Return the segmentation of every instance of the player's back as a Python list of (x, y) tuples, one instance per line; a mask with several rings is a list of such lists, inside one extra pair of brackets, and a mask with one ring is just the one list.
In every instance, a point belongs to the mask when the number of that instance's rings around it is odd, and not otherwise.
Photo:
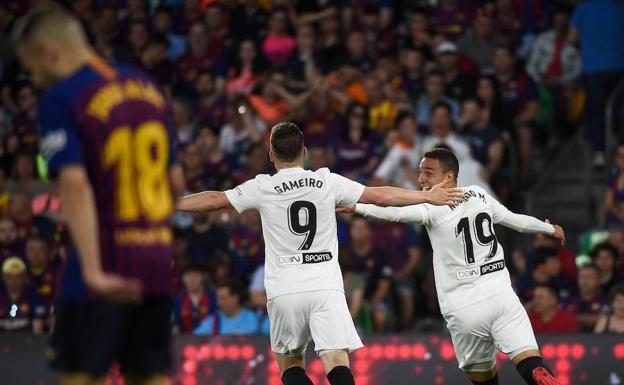
[[(171, 263), (173, 254), (172, 237), (168, 222), (173, 211), (173, 198), (170, 186), (168, 170), (174, 159), (167, 101), (160, 89), (151, 79), (138, 70), (121, 66), (112, 67), (102, 61), (95, 61), (49, 89), (40, 99), (40, 117), (43, 133), (41, 151), (47, 160), (52, 173), (57, 173), (64, 165), (83, 164), (93, 187), (98, 218), (100, 244), (104, 269), (141, 280), (146, 296), (170, 294)], [(68, 279), (79, 279), (75, 261), (68, 268)]]
[(363, 192), (364, 186), (333, 173), (325, 168), (314, 172), (300, 168), (286, 168), (272, 176), (260, 175), (236, 188), (227, 192), (229, 200), (238, 211), (254, 208), (260, 211), (266, 248), (265, 257), (265, 285), (268, 299), (284, 294), (327, 289), (343, 290), (343, 283), (338, 261), (338, 245), (335, 209), (336, 205), (351, 206), (355, 204)]
[(426, 205), (430, 213), (430, 221), (426, 225), (433, 249), (434, 272), (441, 312), (446, 313), (486, 299), (495, 294), (512, 289), (508, 272), (505, 266), (503, 250), (496, 237), (493, 226), (498, 222), (496, 205), (501, 205), (480, 187), (476, 186), (464, 187), (465, 197), (462, 203), (454, 207)]

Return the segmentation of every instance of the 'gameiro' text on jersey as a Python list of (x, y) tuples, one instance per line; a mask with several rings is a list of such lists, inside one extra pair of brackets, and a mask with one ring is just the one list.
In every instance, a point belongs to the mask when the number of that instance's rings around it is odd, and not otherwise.
[(402, 208), (357, 204), (357, 212), (369, 216), (396, 221), (424, 224), (430, 237), (433, 250), (433, 261), (435, 281), (441, 312), (445, 314), (481, 301), (501, 292), (512, 290), (509, 274), (505, 265), (503, 249), (499, 243), (493, 228), (495, 222), (520, 231), (531, 232), (553, 233), (554, 229), (551, 225), (527, 216), (513, 213), (478, 186), (464, 187), (464, 201), (456, 206), (435, 206), (428, 204), (415, 205)]
[(328, 289), (343, 290), (343, 282), (338, 260), (338, 245), (335, 209), (337, 205), (350, 207), (356, 204), (364, 190), (364, 186), (323, 168), (315, 172), (298, 168), (286, 168), (272, 176), (266, 175), (259, 175), (235, 188), (226, 192), (227, 197), (236, 210), (240, 212), (251, 209), (256, 209), (260, 212), (266, 248), (265, 257), (265, 288), (269, 299), (285, 294)]

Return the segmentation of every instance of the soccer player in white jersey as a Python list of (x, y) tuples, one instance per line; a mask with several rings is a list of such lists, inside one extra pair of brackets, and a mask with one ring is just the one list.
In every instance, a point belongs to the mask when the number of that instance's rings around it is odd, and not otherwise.
[[(497, 349), (508, 355), (528, 385), (555, 385), (559, 384), (542, 361), (530, 321), (524, 308), (513, 290), (508, 272), (505, 266), (503, 250), (498, 241), (492, 225), (499, 224), (523, 233), (541, 233), (551, 235), (565, 242), (564, 233), (561, 227), (532, 217), (513, 213), (478, 186), (463, 187), (464, 199), (459, 205), (435, 206), (427, 204), (404, 207), (379, 207), (368, 204), (357, 204), (354, 211), (368, 217), (424, 225), (430, 237), (433, 250), (433, 267), (440, 308), (449, 329), (460, 367), (475, 385), (498, 385), (498, 378), (495, 366)], [(451, 177), (456, 181), (459, 169), (457, 157), (447, 149), (435, 148), (425, 154), (420, 164), (419, 182), (425, 191), (446, 178)]]
[(464, 197), (460, 188), (443, 189), (450, 179), (424, 193), (391, 187), (367, 187), (331, 172), (325, 168), (315, 171), (304, 170), (302, 166), (307, 153), (302, 132), (296, 124), (285, 122), (273, 126), (271, 134), (269, 155), (277, 170), (275, 176), (259, 175), (235, 188), (224, 192), (207, 191), (181, 198), (176, 208), (181, 211), (200, 212), (232, 207), (239, 212), (251, 209), (259, 209), (266, 247), (265, 258), (265, 284), (268, 300), (267, 304), (271, 329), (271, 346), (282, 374), (282, 380), (287, 385), (313, 385), (304, 370), (304, 353), (310, 338), (315, 342), (315, 349), (323, 364), (331, 385), (353, 385), (354, 381), (349, 366), (348, 353), (363, 346), (356, 331), (346, 303), (341, 272), (338, 262), (338, 245), (335, 212), (336, 206), (352, 206), (359, 202), (398, 206), (402, 206), (428, 202), (441, 205), (456, 203)]

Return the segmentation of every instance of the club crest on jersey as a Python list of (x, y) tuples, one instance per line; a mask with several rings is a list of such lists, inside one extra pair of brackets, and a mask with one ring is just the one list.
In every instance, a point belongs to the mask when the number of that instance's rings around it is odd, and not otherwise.
[(480, 276), (492, 273), (498, 271), (502, 270), (506, 267), (503, 259), (498, 261), (492, 262), (483, 265), (465, 269), (457, 269), (457, 280), (469, 280), (474, 279)]
[(333, 256), (331, 252), (314, 252), (310, 253), (305, 253), (289, 255), (281, 256), (277, 256), (277, 264), (280, 266), (290, 265), (307, 264), (320, 263), (329, 261), (333, 259)]

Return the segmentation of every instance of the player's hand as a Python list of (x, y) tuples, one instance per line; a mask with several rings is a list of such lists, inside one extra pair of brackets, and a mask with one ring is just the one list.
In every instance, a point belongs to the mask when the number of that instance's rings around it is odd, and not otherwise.
[(140, 282), (135, 279), (129, 279), (115, 274), (104, 272), (90, 273), (84, 278), (88, 287), (99, 295), (111, 301), (120, 303), (139, 302), (142, 297), (142, 288)]
[(336, 213), (340, 213), (351, 214), (356, 212), (356, 207), (355, 205), (351, 207), (341, 206), (337, 206), (336, 209), (335, 208)]
[[(554, 237), (560, 240), (562, 247), (565, 243), (565, 234), (563, 229), (561, 226), (552, 224), (554, 225), (551, 225), (554, 227), (555, 231), (552, 235)], [(550, 223), (550, 222), (547, 218), (545, 221), (545, 223)]]
[(464, 194), (462, 189), (457, 187), (450, 187), (453, 179), (449, 176), (440, 183), (432, 187), (428, 192), (430, 193), (429, 202), (434, 205), (455, 205), (462, 202), (464, 199)]

